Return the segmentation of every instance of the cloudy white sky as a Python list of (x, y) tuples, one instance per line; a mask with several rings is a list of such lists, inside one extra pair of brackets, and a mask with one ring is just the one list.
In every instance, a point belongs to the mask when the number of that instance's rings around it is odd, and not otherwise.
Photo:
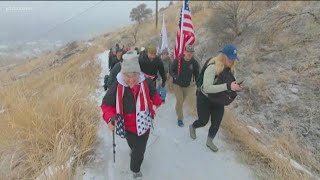
[[(142, 3), (144, 3), (154, 11), (155, 11), (155, 1), (105, 1), (101, 2), (97, 1), (44, 1), (46, 2), (30, 1), (12, 2), (0, 1), (0, 20), (1, 24), (0, 33), (0, 43), (19, 41), (32, 41), (41, 39), (56, 40), (88, 39), (100, 33), (110, 31), (127, 24), (131, 23), (129, 16), (131, 9)], [(170, 1), (159, 1), (159, 9), (168, 5)], [(61, 24), (63, 22), (69, 19), (72, 18), (68, 22)], [(86, 11), (90, 6), (95, 6)], [(48, 33), (47, 33), (50, 29), (55, 29)]]

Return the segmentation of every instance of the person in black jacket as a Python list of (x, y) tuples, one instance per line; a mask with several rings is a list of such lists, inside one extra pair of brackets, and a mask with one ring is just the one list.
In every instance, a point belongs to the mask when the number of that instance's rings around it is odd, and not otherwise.
[[(117, 75), (121, 70), (121, 66), (122, 62), (121, 60), (120, 62), (116, 63), (112, 69), (111, 70), (107, 81), (106, 86), (109, 87), (116, 81)], [(137, 51), (133, 50), (132, 51), (128, 51), (123, 55), (123, 59), (129, 58), (128, 57), (128, 56), (133, 54), (134, 55), (138, 56), (138, 55)]]
[(116, 50), (116, 56), (112, 58), (111, 59), (109, 62), (109, 70), (111, 70), (113, 68), (115, 64), (122, 61), (122, 55), (123, 51), (121, 49), (117, 49), (119, 50)]
[(183, 104), (190, 91), (190, 85), (193, 77), (194, 75), (194, 79), (197, 79), (199, 75), (199, 66), (198, 62), (194, 59), (193, 54), (194, 50), (193, 46), (187, 45), (185, 49), (185, 53), (181, 60), (180, 74), (178, 74), (178, 61), (176, 58), (170, 67), (170, 75), (172, 76), (173, 80), (174, 91), (176, 98), (176, 108), (175, 106), (177, 116), (178, 124), (178, 126), (182, 127), (184, 126), (183, 119), (184, 118), (183, 113)]
[(155, 84), (156, 86), (157, 73), (159, 72), (160, 75), (162, 79), (162, 87), (165, 87), (167, 77), (166, 79), (166, 77), (163, 64), (161, 60), (157, 55), (156, 57), (156, 49), (154, 46), (150, 46), (149, 48), (148, 46), (146, 53), (140, 54), (139, 58), (139, 62), (141, 69), (141, 70), (145, 75), (147, 78), (151, 78)]

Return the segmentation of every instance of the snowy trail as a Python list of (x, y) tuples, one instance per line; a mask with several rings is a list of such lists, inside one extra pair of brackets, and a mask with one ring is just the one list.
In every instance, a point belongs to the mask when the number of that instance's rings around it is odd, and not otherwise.
[[(197, 129), (197, 140), (192, 140), (189, 135), (188, 125), (192, 123), (195, 118), (188, 114), (187, 109), (185, 111), (185, 127), (181, 128), (177, 126), (175, 111), (175, 97), (171, 94), (167, 95), (166, 103), (156, 110), (156, 117), (154, 123), (154, 129), (151, 133), (148, 142), (144, 161), (141, 168), (143, 175), (143, 180), (193, 180), (197, 179), (202, 180), (222, 179), (226, 180), (243, 179), (243, 180), (254, 179), (254, 175), (250, 169), (236, 161), (234, 152), (228, 150), (228, 146), (224, 142), (221, 130), (215, 140), (220, 152), (215, 153), (211, 152), (205, 145), (208, 127)], [(129, 168), (129, 148), (125, 139), (116, 136), (116, 164), (113, 163), (112, 142), (112, 133), (107, 129), (107, 125), (101, 119), (100, 127), (98, 133), (98, 139), (99, 143), (95, 153), (95, 160), (85, 168), (84, 180), (125, 180), (132, 179), (132, 175)], [(108, 73), (108, 50), (98, 55), (102, 68), (102, 72), (100, 77), (101, 85), (103, 84), (103, 76)], [(102, 99), (105, 93), (102, 87), (97, 90), (97, 105), (100, 105)]]

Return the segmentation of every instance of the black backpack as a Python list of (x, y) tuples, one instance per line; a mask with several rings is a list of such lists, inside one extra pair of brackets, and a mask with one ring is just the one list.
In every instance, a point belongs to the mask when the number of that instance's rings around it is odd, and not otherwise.
[(203, 83), (203, 79), (204, 73), (206, 69), (209, 65), (214, 64), (215, 63), (212, 63), (208, 64), (211, 59), (210, 57), (205, 63), (200, 72), (199, 76), (196, 81), (196, 84), (198, 89), (201, 88), (201, 87)]
[[(222, 105), (228, 105), (233, 102), (237, 95), (237, 92), (230, 90), (226, 90), (228, 91), (225, 91), (217, 93), (208, 93), (208, 98), (211, 102), (216, 103)], [(236, 80), (231, 72), (230, 68), (226, 68), (217, 76), (217, 80), (216, 83), (213, 84), (217, 84), (216, 85), (225, 83), (230, 84), (234, 81)]]
[[(222, 105), (228, 105), (236, 98), (237, 94), (235, 91), (228, 90), (226, 91), (225, 91), (217, 93), (208, 93), (208, 98), (211, 102)], [(219, 75), (215, 77), (215, 79), (218, 78), (216, 82), (214, 84), (219, 85), (217, 84), (230, 83), (236, 80), (231, 72), (230, 68), (225, 68)], [(209, 63), (209, 62), (211, 59), (212, 58), (208, 59), (201, 70), (201, 71), (197, 80), (196, 83), (198, 89), (199, 91), (203, 83), (203, 79), (204, 73), (207, 67), (215, 63)]]
[(105, 91), (108, 89), (107, 84), (107, 80), (108, 82), (109, 75), (105, 75), (104, 80), (104, 86), (103, 86)]

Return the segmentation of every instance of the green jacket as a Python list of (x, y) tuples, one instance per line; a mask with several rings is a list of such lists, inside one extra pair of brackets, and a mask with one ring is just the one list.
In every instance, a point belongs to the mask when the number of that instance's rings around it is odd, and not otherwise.
[[(201, 92), (205, 94), (206, 95), (209, 93), (217, 93), (222, 92), (228, 90), (227, 88), (227, 84), (226, 83), (222, 84), (215, 85), (214, 82), (215, 84), (217, 80), (215, 70), (215, 66), (214, 64), (210, 64), (206, 69), (204, 73), (203, 79), (203, 83), (201, 87)], [(236, 79), (236, 72), (233, 73), (235, 77)]]

